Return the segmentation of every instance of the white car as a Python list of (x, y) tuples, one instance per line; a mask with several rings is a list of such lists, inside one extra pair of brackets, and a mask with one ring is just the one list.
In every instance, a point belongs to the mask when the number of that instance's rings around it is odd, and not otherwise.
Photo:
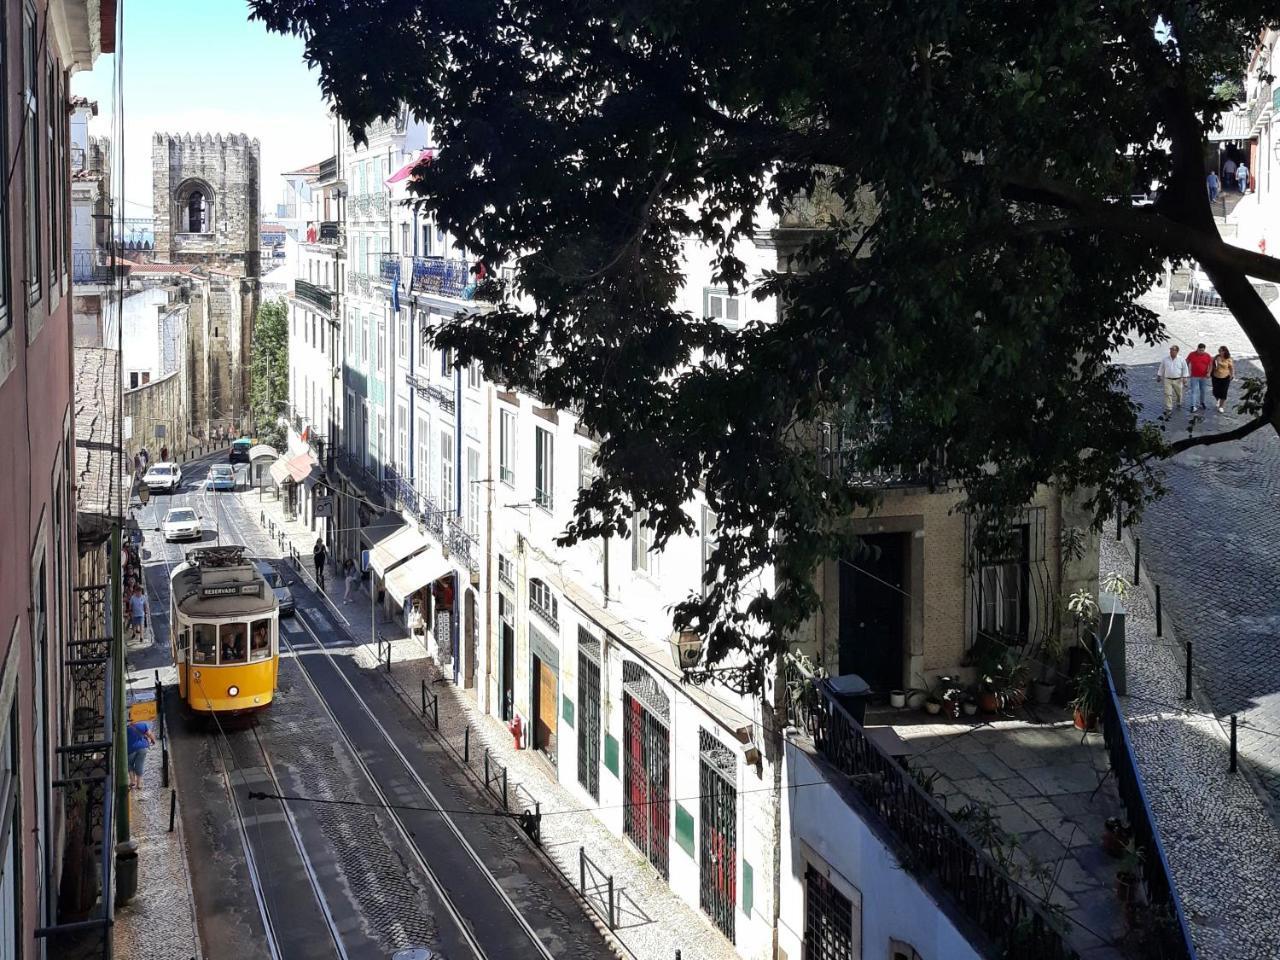
[(166, 541), (172, 541), (186, 539), (202, 539), (203, 531), (200, 518), (193, 509), (185, 507), (177, 507), (168, 510), (161, 525), (161, 530)]
[(154, 463), (147, 471), (141, 480), (151, 492), (174, 492), (178, 490), (180, 485), (182, 476), (180, 468), (175, 463)]

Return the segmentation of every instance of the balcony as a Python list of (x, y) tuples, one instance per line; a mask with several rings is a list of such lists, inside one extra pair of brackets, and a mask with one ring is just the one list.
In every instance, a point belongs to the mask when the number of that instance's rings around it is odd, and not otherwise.
[(1254, 134), (1258, 133), (1267, 123), (1270, 119), (1274, 110), (1274, 101), (1272, 84), (1268, 82), (1260, 82), (1248, 106), (1248, 123), (1250, 131)]
[(381, 278), (372, 274), (356, 271), (348, 271), (347, 275), (349, 288), (352, 292), (364, 297), (371, 297), (374, 293), (374, 286)]
[(86, 284), (91, 283), (110, 283), (113, 279), (113, 270), (104, 252), (92, 249), (72, 249), (72, 279), (74, 283)]
[(382, 281), (393, 284), (399, 282), (400, 276), (400, 257), (395, 254), (382, 254), (380, 261), (380, 270), (379, 275)]
[(337, 178), (337, 156), (324, 159), (319, 165), (317, 176), (317, 182), (322, 184)]
[(374, 192), (352, 195), (348, 200), (348, 213), (353, 216), (362, 218), (383, 219), (387, 217), (389, 209), (389, 198), (385, 191)]
[(388, 467), (382, 485), (382, 491), (386, 498), (400, 509), (413, 515), (425, 531), (432, 537), (451, 555), (458, 557), (472, 573), (478, 573), (480, 568), (480, 556), (479, 543), (466, 532), (454, 510), (443, 509), (430, 497), (419, 492), (409, 478), (402, 476), (392, 467)]
[(425, 377), (414, 374), (407, 374), (405, 378), (409, 385), (415, 388), (420, 396), (433, 401), (445, 412), (451, 415), (455, 412), (455, 398), (453, 393), (450, 389), (434, 383)]
[(330, 288), (304, 280), (295, 280), (295, 293), (297, 297), (329, 313), (333, 312), (334, 292)]
[(318, 242), (328, 244), (338, 244), (345, 254), (345, 238), (341, 223), (333, 220), (325, 220), (320, 222), (318, 232)]
[(472, 276), (469, 264), (465, 261), (431, 257), (412, 257), (412, 268), (411, 291), (432, 295), (465, 300), (474, 299), (476, 284)]
[(816, 451), (820, 468), (827, 477), (842, 477), (849, 486), (873, 489), (920, 487), (931, 489), (946, 485), (944, 452), (940, 450), (932, 457), (915, 464), (878, 465), (868, 466), (866, 458), (873, 447), (880, 430), (888, 430), (887, 425), (873, 425), (869, 428), (848, 427), (838, 422), (823, 421), (818, 426), (816, 437)]
[(366, 464), (361, 457), (335, 445), (330, 447), (328, 462), (336, 465), (338, 472), (350, 482), (358, 487), (373, 501), (381, 500), (383, 493), (382, 481), (380, 480), (375, 466), (371, 463)]

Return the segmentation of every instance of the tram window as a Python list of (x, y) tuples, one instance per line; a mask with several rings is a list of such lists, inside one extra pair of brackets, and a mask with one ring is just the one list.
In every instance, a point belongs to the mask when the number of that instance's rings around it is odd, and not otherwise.
[(261, 619), (253, 622), (251, 633), (250, 660), (257, 661), (267, 659), (271, 656), (271, 621), (267, 619)]
[(216, 659), (217, 637), (217, 628), (215, 624), (197, 623), (193, 625), (194, 637), (194, 642), (192, 654), (192, 662), (213, 664)]
[(189, 643), (189, 630), (185, 628), (179, 632), (178, 639), (178, 649), (185, 652)]
[(247, 632), (245, 623), (227, 623), (220, 626), (220, 664), (245, 662), (247, 654)]

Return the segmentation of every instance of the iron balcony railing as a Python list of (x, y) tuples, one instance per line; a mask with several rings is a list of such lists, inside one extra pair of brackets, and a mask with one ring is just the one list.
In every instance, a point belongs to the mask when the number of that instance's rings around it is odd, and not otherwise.
[(848, 784), (907, 850), (911, 872), (932, 874), (948, 894), (1007, 957), (1034, 957), (1038, 960), (1073, 960), (1077, 956), (1056, 924), (951, 817), (940, 803), (917, 783), (912, 774), (867, 737), (861, 725), (818, 684), (810, 702), (813, 737), (818, 752), (847, 779)]
[(336, 464), (337, 470), (352, 483), (358, 486), (372, 498), (381, 499), (383, 492), (383, 487), (375, 465), (363, 462), (361, 458), (347, 450), (330, 446), (330, 462)]
[(1256, 126), (1267, 121), (1274, 109), (1272, 83), (1268, 82), (1260, 82), (1253, 99), (1249, 102), (1248, 113), (1248, 121), (1250, 130), (1255, 130)]
[(453, 391), (447, 387), (432, 382), (426, 377), (415, 374), (407, 374), (405, 378), (407, 383), (416, 389), (419, 395), (425, 399), (429, 399), (436, 403), (445, 413), (452, 415), (457, 410)]
[(466, 300), (473, 299), (476, 285), (469, 265), (466, 261), (433, 257), (412, 257), (411, 289), (415, 292)]
[(393, 466), (388, 466), (382, 485), (383, 494), (400, 509), (413, 515), (425, 531), (452, 554), (458, 556), (472, 572), (479, 572), (480, 558), (479, 544), (465, 529), (455, 511), (441, 508), (431, 497), (418, 491), (410, 479), (401, 475)]
[(1174, 879), (1164, 850), (1135, 756), (1109, 665), (1101, 653), (1107, 689), (1102, 712), (1102, 727), (1110, 763), (1136, 846), (1143, 851), (1141, 866), (1148, 904), (1168, 911), (1170, 922), (1154, 930), (1159, 945), (1156, 955), (1169, 960), (1197, 960), (1197, 955)]
[(338, 248), (337, 252), (340, 257), (345, 255), (345, 234), (340, 221), (326, 220), (320, 222), (317, 234), (317, 242), (328, 245), (336, 245)]
[(398, 283), (400, 278), (400, 259), (399, 255), (393, 254), (382, 254), (380, 261), (380, 278), (387, 283)]
[(351, 196), (348, 201), (348, 212), (359, 217), (372, 218), (385, 218), (389, 209), (389, 199), (386, 191), (376, 191)]
[(82, 249), (72, 250), (72, 280), (76, 283), (97, 283), (110, 282), (113, 277), (113, 270), (104, 253), (95, 249)]
[(875, 440), (875, 431), (884, 427), (871, 427), (869, 436), (856, 435), (839, 423), (824, 421), (818, 424), (816, 445), (819, 467), (826, 476), (843, 478), (850, 486), (873, 488), (906, 487), (937, 487), (945, 484), (945, 459), (941, 450), (932, 457), (917, 464), (883, 465), (867, 466), (863, 458)]
[(71, 689), (71, 742), (57, 748), (62, 774), (52, 785), (63, 792), (66, 819), (63, 855), (63, 879), (56, 925), (36, 931), (38, 936), (52, 945), (51, 956), (112, 957), (114, 808), (114, 709), (112, 612), (109, 584), (77, 587), (76, 639), (68, 642), (64, 663)]
[(337, 175), (337, 156), (324, 159), (318, 166), (317, 182), (322, 183), (336, 179)]
[(332, 312), (334, 296), (333, 290), (327, 287), (304, 280), (298, 279), (295, 283), (295, 294), (301, 299), (327, 312)]
[(350, 290), (362, 296), (372, 296), (375, 283), (379, 278), (371, 274), (358, 271), (348, 271), (347, 276)]

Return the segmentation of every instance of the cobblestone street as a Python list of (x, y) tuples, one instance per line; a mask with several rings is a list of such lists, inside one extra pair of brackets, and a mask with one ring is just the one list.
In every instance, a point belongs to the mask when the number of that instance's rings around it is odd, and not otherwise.
[[(1143, 564), (1161, 588), (1165, 614), (1172, 617), (1180, 638), (1193, 641), (1196, 676), (1219, 716), (1240, 715), (1240, 750), (1268, 788), (1273, 804), (1280, 799), (1280, 517), (1275, 510), (1280, 481), (1280, 437), (1265, 428), (1240, 441), (1185, 451), (1166, 464), (1167, 495), (1148, 509), (1139, 531)], [(1184, 355), (1204, 341), (1212, 352), (1225, 343), (1239, 362), (1253, 353), (1234, 320), (1222, 311), (1168, 310), (1163, 290), (1156, 289), (1144, 301), (1164, 317), (1172, 343), (1180, 343)], [(1162, 412), (1161, 386), (1155, 380), (1155, 364), (1168, 347), (1142, 345), (1123, 352), (1119, 359), (1130, 368), (1130, 390), (1145, 419), (1155, 420)], [(1207, 422), (1194, 424), (1197, 430), (1230, 429), (1243, 421), (1237, 414), (1208, 411)], [(1171, 438), (1184, 435), (1191, 425), (1188, 413), (1176, 410), (1166, 428)], [(1238, 401), (1240, 376), (1260, 373), (1254, 362), (1238, 363), (1229, 409)]]

